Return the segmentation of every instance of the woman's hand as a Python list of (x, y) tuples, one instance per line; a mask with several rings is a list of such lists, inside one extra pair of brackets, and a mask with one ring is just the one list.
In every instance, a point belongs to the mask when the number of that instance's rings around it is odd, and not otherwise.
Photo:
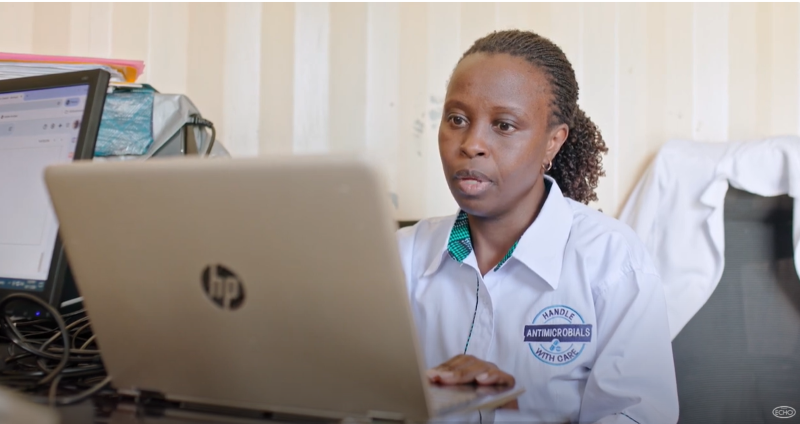
[[(438, 366), (427, 371), (427, 375), (431, 383), (450, 385), (476, 383), (483, 386), (496, 385), (505, 385), (512, 386), (516, 383), (514, 377), (500, 370), (495, 364), (481, 360), (471, 355), (458, 355)], [(518, 404), (516, 399), (515, 399), (499, 408), (518, 410)]]
[(443, 384), (448, 385), (477, 383), (479, 385), (507, 385), (512, 386), (516, 383), (514, 377), (500, 370), (495, 364), (481, 360), (471, 355), (458, 355), (438, 366), (427, 371), (427, 375), (431, 383)]

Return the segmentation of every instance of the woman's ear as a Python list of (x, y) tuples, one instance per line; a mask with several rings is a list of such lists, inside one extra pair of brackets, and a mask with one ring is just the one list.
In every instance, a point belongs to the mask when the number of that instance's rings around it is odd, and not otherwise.
[(569, 127), (565, 124), (559, 124), (550, 131), (545, 153), (547, 160), (552, 161), (560, 150), (569, 135)]

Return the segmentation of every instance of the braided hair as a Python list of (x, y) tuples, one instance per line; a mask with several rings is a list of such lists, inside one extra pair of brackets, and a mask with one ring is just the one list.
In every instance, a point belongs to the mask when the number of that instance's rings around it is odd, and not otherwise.
[(573, 68), (561, 49), (551, 41), (532, 32), (515, 30), (509, 30), (492, 33), (478, 40), (464, 54), (461, 59), (475, 53), (498, 54), (506, 54), (524, 59), (542, 71), (550, 83), (551, 105), (550, 126), (565, 124), (569, 127), (568, 137), (555, 157), (547, 174), (553, 178), (566, 196), (580, 202), (587, 203), (597, 200), (596, 189), (599, 177), (606, 175), (602, 166), (602, 155), (608, 151), (599, 129), (577, 105), (579, 89)]

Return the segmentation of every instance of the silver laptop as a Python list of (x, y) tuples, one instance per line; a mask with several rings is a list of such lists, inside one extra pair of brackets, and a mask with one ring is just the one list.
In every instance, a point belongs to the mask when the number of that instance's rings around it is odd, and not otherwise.
[(522, 387), (477, 390), (473, 387), (444, 388), (429, 385), (410, 310), (408, 294), (396, 244), (389, 197), (375, 168), (360, 159), (339, 157), (283, 156), (253, 159), (164, 159), (156, 161), (117, 163), (78, 163), (47, 168), (45, 180), (58, 218), (67, 254), (113, 385), (123, 393), (153, 392), (175, 401), (336, 419), (366, 417), (423, 422), (443, 415), (499, 406), (519, 396)]

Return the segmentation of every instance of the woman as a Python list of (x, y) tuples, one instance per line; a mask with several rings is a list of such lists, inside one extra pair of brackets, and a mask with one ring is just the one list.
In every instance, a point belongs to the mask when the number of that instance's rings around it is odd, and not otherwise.
[(404, 268), (431, 382), (442, 384), (521, 384), (527, 392), (505, 408), (517, 408), (532, 421), (552, 423), (676, 423), (678, 415), (677, 394), (664, 296), (658, 275), (639, 240), (628, 227), (584, 205), (597, 198), (594, 191), (602, 171), (601, 156), (607, 149), (598, 129), (577, 105), (578, 88), (573, 69), (563, 52), (550, 41), (530, 32), (506, 31), (491, 34), (477, 41), (461, 58), (449, 82), (439, 134), (439, 148), (446, 179), (460, 210), (456, 216), (424, 220), (398, 233)]

